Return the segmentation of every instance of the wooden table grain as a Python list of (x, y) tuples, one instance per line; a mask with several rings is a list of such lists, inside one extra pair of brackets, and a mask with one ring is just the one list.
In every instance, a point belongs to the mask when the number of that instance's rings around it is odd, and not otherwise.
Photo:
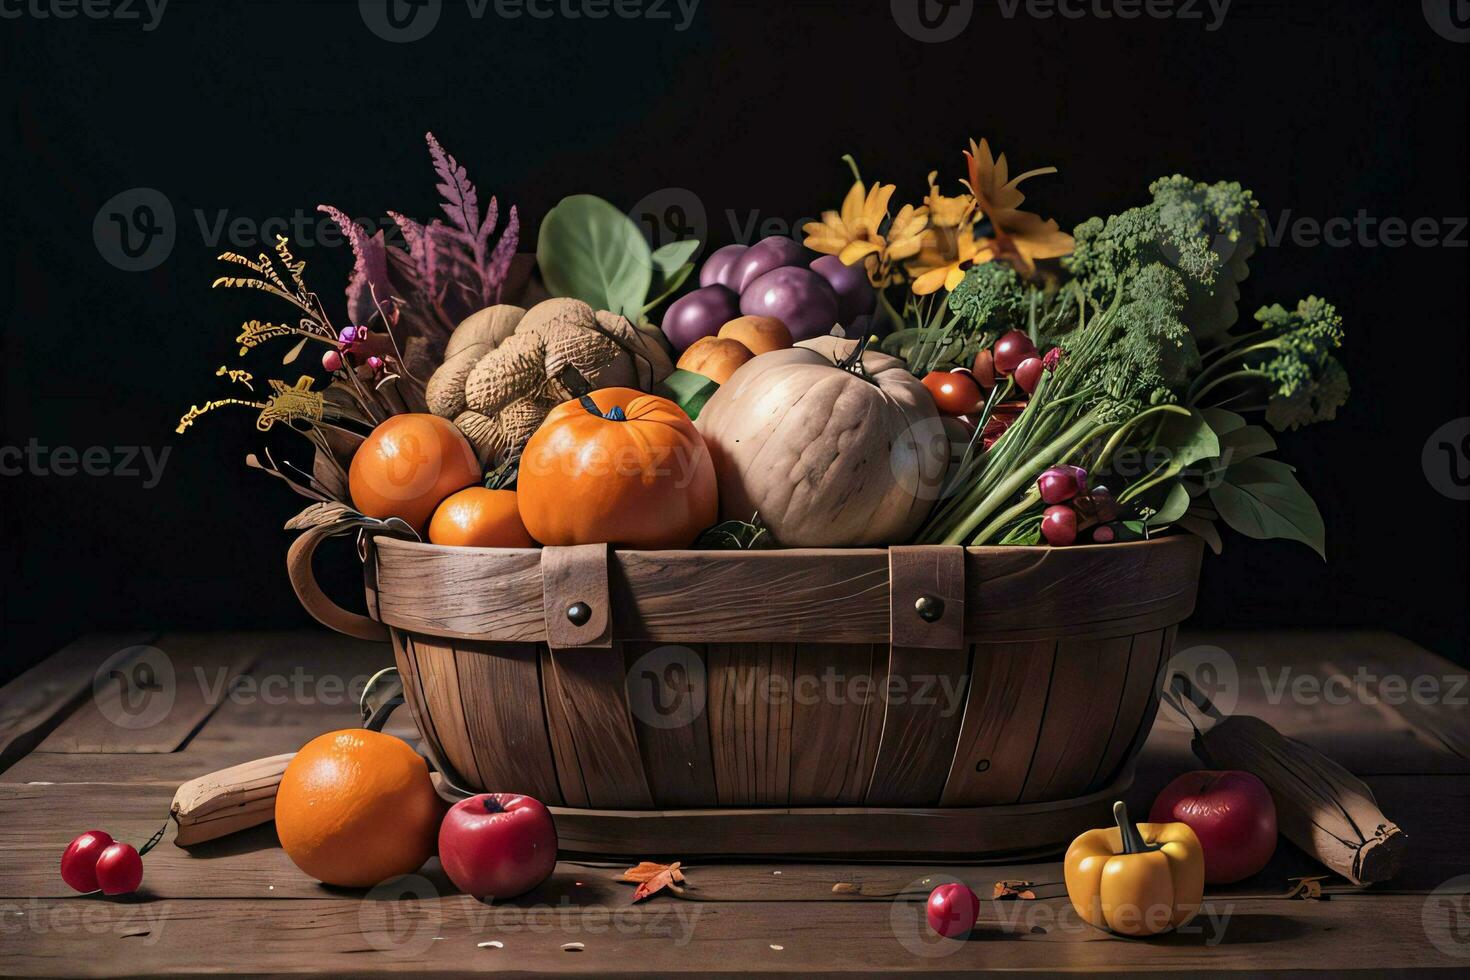
[[(357, 724), (355, 689), (392, 657), (386, 647), (314, 632), (193, 634), (163, 632), (84, 637), (0, 690), (0, 976), (345, 975), (386, 972), (415, 976), (575, 974), (648, 977), (683, 974), (1062, 972), (1192, 974), (1202, 970), (1373, 975), (1406, 970), (1462, 975), (1470, 968), (1470, 690), (1465, 671), (1390, 633), (1184, 633), (1178, 646), (1225, 665), (1236, 711), (1252, 713), (1336, 758), (1371, 784), (1383, 810), (1409, 834), (1410, 856), (1398, 880), (1364, 892), (1328, 878), (1324, 900), (1287, 899), (1291, 878), (1324, 872), (1286, 842), (1265, 872), (1239, 885), (1208, 891), (1205, 911), (1186, 933), (1143, 942), (1113, 938), (1079, 923), (1065, 899), (1058, 860), (999, 865), (721, 863), (687, 867), (690, 892), (630, 906), (631, 886), (614, 880), (623, 865), (563, 861), (542, 889), (495, 907), (458, 895), (432, 860), (420, 873), (367, 892), (326, 888), (305, 878), (287, 860), (268, 825), (184, 851), (167, 840), (147, 857), (144, 890), (123, 901), (74, 894), (58, 879), (58, 857), (70, 837), (92, 827), (141, 843), (163, 824), (174, 789), (182, 780), (240, 762), (290, 751), (320, 732)], [(941, 880), (963, 880), (983, 896), (1007, 877), (1035, 882), (1037, 901), (984, 902), (980, 924), (967, 942), (937, 941), (923, 927), (923, 898)], [(1149, 737), (1128, 802), (1138, 814), (1172, 775), (1197, 766), (1185, 731), (1164, 712)], [(99, 667), (173, 693), (162, 719), (147, 701), (93, 692)], [(412, 722), (401, 712), (390, 730), (412, 739)]]

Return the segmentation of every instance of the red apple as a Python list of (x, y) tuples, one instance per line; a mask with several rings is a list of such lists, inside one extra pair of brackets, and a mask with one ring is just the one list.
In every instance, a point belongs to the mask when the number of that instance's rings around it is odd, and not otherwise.
[(558, 840), (552, 817), (544, 805), (531, 797), (506, 793), (493, 793), (474, 796), (456, 803), (445, 816), (439, 832), (439, 857), (444, 870), (457, 888), (474, 897), (485, 899), (510, 899), (537, 887), (551, 874), (556, 862)]
[(1244, 771), (1195, 771), (1177, 777), (1157, 797), (1150, 812), (1150, 823), (1181, 822), (1187, 824), (1200, 840), (1204, 854), (1206, 881), (1213, 884), (1231, 883), (1250, 877), (1263, 869), (1275, 851), (1278, 830), (1275, 806), (1268, 789), (1257, 776)]
[(95, 891), (99, 888), (96, 869), (98, 859), (105, 849), (113, 843), (113, 838), (104, 831), (93, 830), (84, 833), (73, 840), (66, 849), (61, 859), (60, 871), (63, 881), (76, 891), (86, 893)]
[(979, 897), (963, 883), (952, 883), (938, 886), (932, 891), (927, 903), (926, 916), (930, 928), (936, 933), (947, 938), (962, 938), (969, 933), (977, 921), (979, 912)]

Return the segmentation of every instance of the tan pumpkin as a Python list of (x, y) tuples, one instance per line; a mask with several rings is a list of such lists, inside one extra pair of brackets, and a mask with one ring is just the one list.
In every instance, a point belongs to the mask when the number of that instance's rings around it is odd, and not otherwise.
[(781, 545), (789, 547), (873, 546), (905, 543), (916, 533), (936, 499), (947, 468), (948, 447), (930, 395), (899, 359), (867, 350), (856, 365), (857, 342), (821, 336), (787, 349), (761, 355), (744, 364), (706, 403), (697, 422), (715, 464), (723, 520), (748, 520), (757, 513)]

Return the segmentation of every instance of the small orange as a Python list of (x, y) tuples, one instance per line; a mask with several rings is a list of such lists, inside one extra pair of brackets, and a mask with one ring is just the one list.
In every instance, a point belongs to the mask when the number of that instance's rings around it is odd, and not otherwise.
[(444, 806), (434, 789), (426, 763), (401, 739), (365, 729), (348, 729), (320, 735), (300, 749), (284, 771), (276, 796), (275, 819), (279, 840), (291, 860), (305, 873), (327, 884), (350, 887), (370, 887), (388, 879), (415, 871), (434, 853)]
[(470, 487), (448, 497), (437, 508), (429, 525), (428, 536), (431, 543), (444, 545), (509, 548), (532, 548), (537, 546), (526, 529), (520, 515), (517, 494), (511, 490)]
[(481, 466), (469, 441), (451, 421), (428, 413), (407, 413), (390, 417), (375, 428), (354, 454), (349, 471), (349, 488), (354, 506), (365, 515), (382, 520), (397, 516), (422, 533), (438, 503), (456, 491), (480, 482)]
[(679, 369), (702, 375), (719, 384), (725, 384), (738, 368), (755, 356), (744, 344), (736, 340), (712, 337), (705, 337), (698, 340), (686, 350), (677, 363)]
[(746, 315), (732, 320), (723, 325), (716, 335), (720, 338), (739, 341), (755, 355), (792, 347), (794, 343), (792, 335), (782, 320), (773, 317)]

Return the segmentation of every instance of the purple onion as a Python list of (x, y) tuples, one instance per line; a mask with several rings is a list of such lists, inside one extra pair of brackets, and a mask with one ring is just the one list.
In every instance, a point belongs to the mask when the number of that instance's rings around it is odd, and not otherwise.
[(859, 316), (870, 314), (875, 307), (876, 295), (862, 264), (850, 266), (843, 263), (836, 255), (824, 255), (811, 262), (810, 268), (825, 278), (833, 288), (838, 298), (838, 321), (845, 326), (852, 324)]
[(808, 252), (794, 240), (781, 236), (772, 236), (764, 239), (747, 249), (734, 264), (731, 273), (733, 280), (729, 285), (742, 295), (759, 277), (779, 268), (806, 265)]
[(733, 278), (734, 268), (738, 261), (748, 250), (748, 246), (741, 244), (731, 244), (723, 247), (712, 253), (702, 266), (699, 275), (699, 285), (703, 287), (718, 284), (732, 289), (736, 288)]
[(1038, 477), (1037, 485), (1043, 502), (1050, 505), (1061, 504), (1087, 492), (1087, 471), (1075, 466), (1061, 465), (1049, 468)]
[(752, 282), (740, 296), (740, 310), (742, 314), (774, 317), (784, 322), (796, 342), (828, 334), (838, 322), (838, 302), (836, 294), (826, 279), (808, 268), (800, 266), (786, 266), (769, 272)]
[(661, 327), (671, 344), (681, 352), (700, 339), (715, 335), (724, 324), (740, 315), (740, 300), (733, 291), (721, 285), (709, 285), (691, 292), (672, 303), (665, 313)]

